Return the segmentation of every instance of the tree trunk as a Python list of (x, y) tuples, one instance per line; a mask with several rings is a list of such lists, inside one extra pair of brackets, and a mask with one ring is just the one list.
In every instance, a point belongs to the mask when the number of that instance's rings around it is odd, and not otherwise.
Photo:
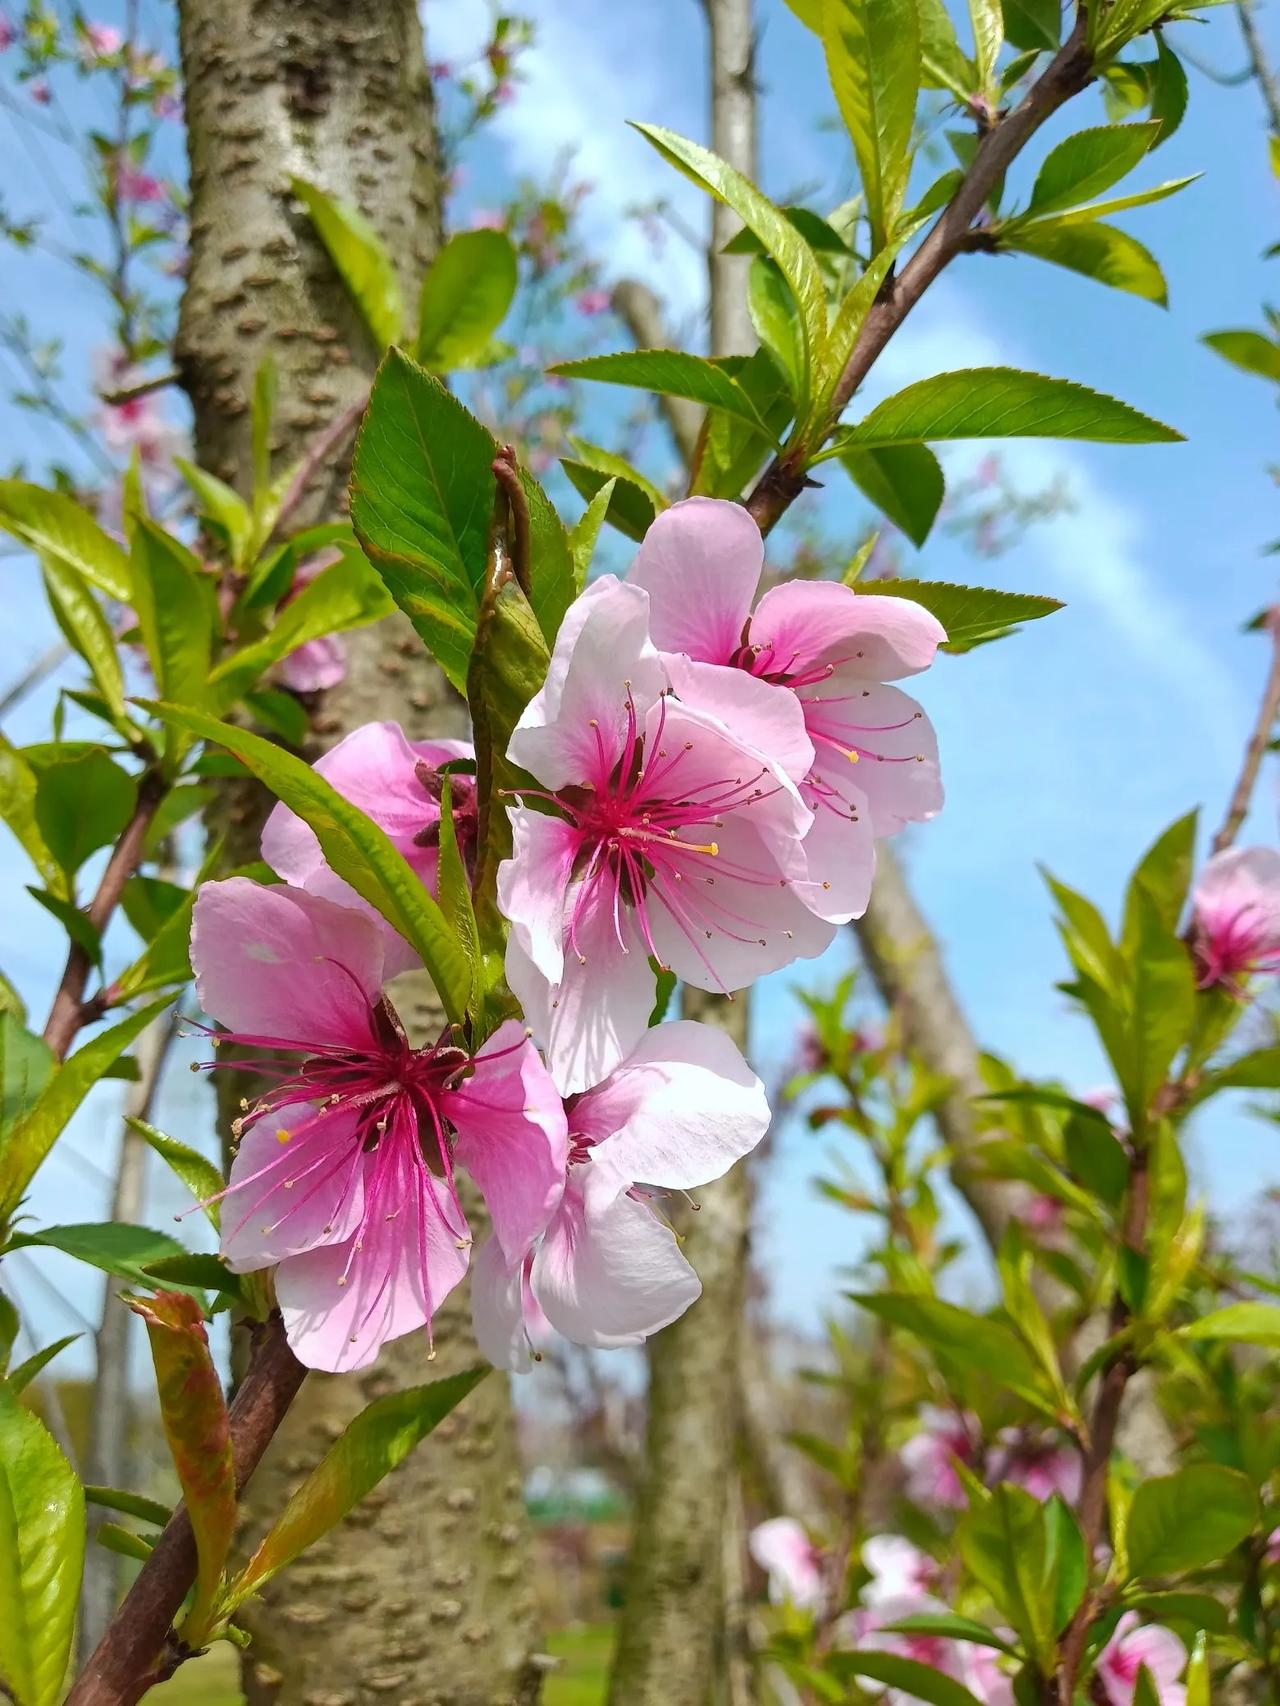
[[(735, 1679), (741, 1692), (741, 1653), (729, 1654), (726, 1638), (726, 1532), (734, 1511), (739, 1388), (737, 1357), (745, 1291), (752, 1196), (748, 1167), (741, 1163), (725, 1178), (698, 1192), (700, 1210), (678, 1217), (685, 1251), (704, 1287), (697, 1304), (652, 1341), (644, 1473), (634, 1515), (625, 1602), (610, 1685), (610, 1706), (701, 1706)], [(749, 177), (756, 176), (756, 102), (752, 0), (704, 0), (709, 29), (712, 148)], [(741, 260), (721, 253), (738, 224), (730, 212), (715, 202), (708, 259), (711, 352), (717, 354), (749, 352), (756, 342), (746, 304), (746, 281)], [(745, 1049), (750, 1007), (745, 993), (730, 1002), (689, 989), (684, 995), (685, 1016), (720, 1025)]]
[[(287, 188), (292, 173), (308, 178), (365, 214), (393, 255), (409, 302), (441, 236), (441, 174), (421, 29), (413, 0), (353, 8), (344, 0), (181, 0), (180, 31), (191, 163), (191, 256), (177, 354), (193, 407), (200, 463), (243, 490), (250, 476), (250, 394), (256, 369), (269, 352), (277, 363), (279, 398), (272, 440), (273, 473), (295, 462), (368, 390), (377, 353), (335, 272)], [(271, 1585), (243, 1617), (254, 1638), (243, 1665), (250, 1701), (288, 1706), (353, 1706), (356, 1701), (474, 1706), (536, 1699), (535, 1604), (514, 1419), (507, 1382), (492, 1377), (332, 1535)], [(248, 1490), (246, 1539), (252, 1541), (318, 1456), (371, 1397), (476, 1363), (465, 1287), (455, 1292), (435, 1318), (436, 1360), (428, 1362), (425, 1334), (413, 1334), (386, 1348), (374, 1368), (350, 1377), (312, 1376)], [(397, 719), (411, 739), (463, 733), (464, 710), (404, 623), (397, 618), (346, 637), (347, 677), (312, 718), (324, 745), (368, 720)], [(309, 523), (344, 508), (349, 444), (338, 444), (316, 471), (297, 519)], [(260, 791), (236, 785), (219, 802), (233, 857), (254, 851), (264, 806)], [(409, 1026), (424, 1036), (441, 1018), (422, 976), (394, 997)], [(467, 1204), (477, 1238), (484, 1224)]]

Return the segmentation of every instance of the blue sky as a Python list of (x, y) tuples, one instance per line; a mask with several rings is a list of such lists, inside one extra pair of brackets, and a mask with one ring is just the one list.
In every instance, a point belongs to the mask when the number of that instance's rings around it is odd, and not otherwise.
[[(939, 664), (918, 690), (938, 728), (949, 801), (939, 820), (912, 833), (902, 849), (982, 1041), (1032, 1074), (1056, 1074), (1083, 1089), (1106, 1079), (1104, 1067), (1052, 984), (1063, 968), (1036, 861), (1114, 910), (1129, 867), (1163, 825), (1198, 803), (1211, 826), (1223, 809), (1266, 666), (1260, 641), (1240, 634), (1241, 622), (1275, 595), (1273, 564), (1260, 550), (1279, 531), (1267, 459), (1275, 453), (1275, 406), (1267, 386), (1225, 365), (1196, 341), (1208, 329), (1257, 323), (1276, 265), (1259, 257), (1276, 233), (1276, 181), (1269, 175), (1262, 108), (1253, 89), (1223, 89), (1191, 69), (1191, 102), (1184, 126), (1134, 177), (1141, 186), (1200, 170), (1205, 176), (1182, 195), (1119, 218), (1163, 261), (1170, 287), (1168, 312), (1030, 259), (969, 258), (951, 270), (895, 340), (866, 390), (869, 401), (927, 373), (996, 361), (1082, 380), (1171, 422), (1188, 436), (1185, 446), (1129, 448), (1025, 442), (1001, 449), (1009, 474), (1026, 491), (1066, 479), (1071, 507), (989, 562), (941, 532), (919, 557), (918, 573), (1055, 594), (1067, 608), (1009, 640)], [(692, 0), (603, 8), (594, 0), (541, 0), (527, 82), (469, 155), (457, 211), (498, 201), (513, 177), (549, 171), (572, 149), (575, 174), (593, 182), (583, 221), (608, 280), (639, 273), (666, 298), (673, 323), (697, 334), (702, 264), (676, 237), (656, 257), (626, 207), (664, 195), (696, 227), (705, 216), (697, 195), (622, 121), (637, 117), (705, 138), (703, 21)], [(819, 122), (830, 106), (816, 45), (779, 0), (761, 0), (762, 182), (781, 199), (803, 188), (817, 206), (848, 190), (840, 141)], [(863, 1232), (810, 1193), (820, 1140), (787, 1131), (767, 1172), (759, 1240), (782, 1316), (812, 1326)], [(1229, 1217), (1280, 1175), (1273, 1130), (1221, 1104), (1192, 1135), (1194, 1168), (1212, 1203)], [(37, 1183), (33, 1206), (44, 1219), (94, 1219), (103, 1209), (99, 1168), (114, 1146), (113, 1093), (105, 1090), (71, 1135), (76, 1154), (51, 1161)], [(21, 891), (22, 860), (8, 839), (0, 841), (0, 962), (42, 1013), (56, 975), (56, 936)], [(86, 288), (38, 259), (17, 268), (6, 306), (27, 295), (67, 338), (69, 367), (104, 339)], [(7, 558), (8, 618), (0, 635), (0, 683), (12, 679), (49, 639), (30, 564)], [(755, 1005), (760, 1069), (779, 1071), (790, 1047), (796, 981), (834, 976), (850, 951), (840, 943), (824, 964), (775, 978)], [(483, 0), (433, 0), (426, 10), (430, 57), (462, 60), (482, 42), (488, 12)], [(1232, 71), (1243, 62), (1233, 12), (1225, 6), (1175, 33), (1205, 62)], [(181, 1070), (172, 1074), (160, 1123), (191, 1141), (209, 1131), (204, 1087)], [(837, 474), (808, 500), (828, 534), (856, 537), (866, 520), (862, 504)], [(0, 406), (0, 464), (46, 453), (27, 419)], [(50, 1254), (42, 1270), (92, 1314), (95, 1280)], [(1253, 840), (1277, 839), (1276, 776), (1267, 770), (1248, 830)], [(1084, 96), (1030, 154), (1032, 169), (1051, 139), (1101, 119), (1097, 97)], [(14, 740), (36, 739), (47, 725), (48, 697), (25, 706), (6, 729)], [(11, 201), (41, 192), (1, 115), (3, 145), (20, 167)], [(1280, 60), (1280, 4), (1258, 10), (1272, 56)], [(157, 1179), (151, 1223), (165, 1225), (179, 1197)], [(945, 459), (952, 479), (974, 466), (982, 447), (964, 447)], [(25, 1300), (53, 1328), (34, 1281), (19, 1279)], [(670, 462), (657, 446), (649, 472), (661, 478)], [(1012, 181), (1025, 192), (1032, 174), (1020, 165)]]

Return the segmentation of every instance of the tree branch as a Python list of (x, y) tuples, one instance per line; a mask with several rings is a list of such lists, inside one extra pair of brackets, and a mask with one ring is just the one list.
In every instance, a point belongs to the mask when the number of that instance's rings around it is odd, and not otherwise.
[[(195, 1574), (197, 1549), (186, 1508), (179, 1504), (110, 1624), (103, 1638), (67, 1698), (66, 1706), (133, 1706), (151, 1686), (163, 1680), (189, 1655), (172, 1636), (172, 1625)], [(289, 1349), (278, 1312), (255, 1330), (256, 1338), (250, 1367), (229, 1410), (237, 1495), (249, 1480), (308, 1372)]]
[(1270, 745), (1280, 707), (1280, 609), (1267, 614), (1266, 624), (1272, 643), (1272, 655), (1255, 723), (1247, 742), (1239, 774), (1230, 799), (1226, 815), (1212, 842), (1212, 853), (1219, 853), (1233, 844), (1246, 818), (1263, 759)]
[[(897, 278), (888, 281), (865, 318), (851, 356), (834, 390), (830, 418), (823, 432), (824, 439), (893, 336), (931, 284), (957, 255), (970, 246), (974, 221), (1018, 153), (1053, 113), (1092, 80), (1092, 63), (1085, 39), (1085, 14), (1082, 8), (1069, 37), (1020, 104), (985, 133), (959, 189)], [(768, 532), (804, 488), (804, 464), (817, 445), (803, 445), (774, 459), (746, 503), (764, 534)]]
[[(146, 833), (169, 787), (156, 771), (147, 770), (140, 779), (134, 813), (114, 847), (96, 891), (84, 915), (99, 934), (113, 916), (127, 882), (140, 862)], [(62, 977), (42, 1037), (60, 1061), (64, 1058), (81, 1025), (99, 1014), (85, 1010), (84, 994), (93, 962), (86, 948), (72, 941)]]
[(1280, 89), (1266, 56), (1254, 18), (1252, 0), (1237, 0), (1237, 13), (1249, 60), (1249, 73), (1257, 83), (1267, 112), (1270, 129), (1273, 135), (1280, 136)]

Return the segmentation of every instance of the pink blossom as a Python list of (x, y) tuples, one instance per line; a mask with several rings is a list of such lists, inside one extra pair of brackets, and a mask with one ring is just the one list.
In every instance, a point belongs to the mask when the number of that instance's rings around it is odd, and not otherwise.
[(926, 1407), (922, 1412), (923, 1427), (900, 1449), (899, 1458), (905, 1472), (907, 1495), (917, 1503), (948, 1508), (963, 1508), (967, 1502), (963, 1486), (955, 1468), (956, 1461), (974, 1469), (979, 1462), (975, 1441), (976, 1419), (969, 1416), (959, 1417), (951, 1412)]
[(277, 1262), (276, 1291), (290, 1345), (306, 1365), (337, 1372), (368, 1365), (384, 1342), (425, 1325), (466, 1271), (470, 1234), (455, 1186), (454, 1163), (464, 1165), (481, 1188), (501, 1247), (516, 1261), (540, 1233), (563, 1189), (567, 1141), (562, 1105), (531, 1043), (517, 1022), (508, 1021), (472, 1056), (444, 1037), (433, 1047), (413, 1048), (383, 991), (387, 939), (364, 914), (300, 890), (233, 878), (202, 885), (194, 911), (191, 952), (200, 1004), (227, 1030), (219, 1042), (293, 1054), (294, 1063), (262, 1062), (268, 1087), (236, 1124), (243, 1133), (224, 1196), (222, 1251), (233, 1271), (252, 1271)]
[(87, 22), (84, 26), (82, 49), (82, 57), (87, 61), (95, 59), (106, 59), (118, 53), (124, 44), (123, 33), (117, 28), (106, 23)]
[(506, 215), (501, 209), (485, 207), (473, 209), (470, 219), (470, 228), (474, 230), (505, 230), (507, 222)]
[(1061, 1226), (1063, 1218), (1063, 1206), (1060, 1200), (1048, 1194), (1038, 1193), (1030, 1198), (1025, 1207), (1024, 1214), (1026, 1225), (1033, 1231), (1044, 1233), (1056, 1232)]
[[(173, 477), (173, 459), (187, 448), (186, 435), (166, 418), (160, 390), (151, 390), (117, 403), (101, 403), (93, 418), (107, 451), (114, 456), (128, 457), (136, 450), (144, 471), (159, 480)], [(95, 389), (101, 394), (129, 391), (145, 381), (141, 370), (126, 361), (119, 350), (101, 349), (93, 353), (92, 364)]]
[(494, 101), (500, 105), (508, 105), (515, 101), (516, 95), (515, 85), (508, 79), (504, 78), (497, 83), (492, 91)]
[[(991, 1649), (920, 1630), (895, 1631), (885, 1626), (918, 1617), (946, 1614), (948, 1607), (927, 1593), (906, 1590), (895, 1597), (881, 1597), (841, 1619), (836, 1629), (839, 1636), (861, 1647), (892, 1653), (940, 1672), (960, 1682), (985, 1706), (1015, 1706), (1012, 1685)], [(891, 1687), (881, 1697), (887, 1706), (912, 1706), (917, 1697)], [(881, 1537), (915, 1552), (901, 1537)], [(877, 1544), (874, 1540), (863, 1547), (863, 1558), (868, 1563), (868, 1548)]]
[[(384, 721), (360, 726), (317, 760), (314, 769), (339, 793), (362, 810), (382, 828), (429, 889), (435, 891), (444, 764), (474, 757), (472, 747), (465, 741), (409, 742), (398, 724)], [(417, 963), (410, 949), (327, 864), (313, 829), (281, 802), (274, 807), (264, 827), (261, 844), (263, 857), (287, 883), (368, 914), (389, 935), (389, 963), (397, 972)], [(475, 787), (473, 778), (463, 775), (451, 779), (455, 831), (464, 860), (474, 855), (476, 827)]]
[(752, 610), (763, 567), (763, 540), (745, 508), (722, 500), (692, 497), (665, 510), (648, 530), (627, 581), (650, 592), (652, 638), (667, 662), (673, 688), (736, 725), (741, 704), (782, 697), (798, 703), (815, 757), (802, 780), (801, 795), (815, 817), (805, 842), (809, 879), (796, 890), (817, 916), (837, 923), (864, 912), (874, 869), (874, 840), (936, 814), (943, 801), (934, 733), (921, 707), (887, 680), (927, 669), (946, 633), (931, 614), (908, 599), (858, 594), (840, 583), (798, 580), (768, 590)]
[(163, 120), (177, 120), (182, 118), (184, 109), (181, 97), (174, 92), (164, 91), (156, 95), (150, 103), (155, 116)]
[(997, 1653), (989, 1647), (970, 1642), (957, 1642), (960, 1681), (985, 1706), (1014, 1706), (1015, 1699), (1011, 1678), (1001, 1669)]
[(17, 38), (17, 33), (13, 25), (7, 18), (0, 16), (0, 51), (4, 51), (13, 45)]
[[(302, 644), (280, 661), (277, 672), (282, 683), (294, 692), (301, 693), (325, 691), (339, 685), (346, 676), (346, 654), (345, 643), (341, 634), (328, 634)], [(338, 552), (325, 552), (307, 559), (296, 568), (285, 604), (290, 603), (326, 569), (339, 560)]]
[(981, 486), (990, 487), (999, 483), (1001, 472), (1001, 463), (999, 457), (993, 454), (989, 454), (980, 459), (975, 470), (975, 480)]
[(51, 86), (46, 78), (38, 77), (29, 83), (29, 93), (33, 102), (42, 106), (50, 104), (52, 96)]
[(1201, 871), (1193, 890), (1194, 944), (1201, 988), (1219, 985), (1241, 994), (1246, 980), (1253, 974), (1280, 971), (1280, 851), (1265, 846), (1242, 849), (1231, 848), (1214, 855)]
[(430, 77), (435, 81), (443, 81), (449, 79), (452, 75), (452, 68), (449, 62), (444, 60), (437, 60), (429, 63), (428, 69)]
[(1105, 1115), (1121, 1101), (1120, 1093), (1114, 1085), (1098, 1085), (1082, 1093), (1079, 1100), (1088, 1106)]
[(823, 1604), (824, 1590), (821, 1554), (811, 1541), (800, 1524), (787, 1517), (777, 1517), (756, 1525), (747, 1539), (752, 1558), (767, 1574), (770, 1599), (777, 1603), (788, 1602), (803, 1610), (819, 1610)]
[(1186, 1663), (1186, 1650), (1181, 1640), (1170, 1631), (1159, 1626), (1139, 1624), (1137, 1612), (1129, 1611), (1121, 1618), (1096, 1664), (1096, 1675), (1111, 1706), (1132, 1706), (1140, 1668), (1145, 1666), (1153, 1681), (1161, 1706), (1185, 1706), (1186, 1690), (1179, 1680)]
[(498, 902), (512, 926), (506, 958), (507, 979), (548, 1052), (552, 1074), (566, 1093), (588, 1087), (614, 1068), (644, 1032), (656, 990), (651, 958), (699, 988), (728, 992), (828, 945), (835, 928), (813, 916), (793, 890), (806, 871), (800, 844), (813, 819), (795, 786), (813, 759), (798, 711), (789, 695), (758, 692), (746, 676), (721, 672), (748, 687), (735, 708), (728, 693), (717, 695), (718, 714), (670, 696), (666, 670), (648, 637), (649, 597), (641, 588), (605, 575), (576, 600), (562, 623), (544, 686), (525, 710), (510, 741), (510, 758), (543, 785), (528, 796), (553, 808), (551, 813), (521, 801), (510, 809), (515, 855), (498, 869)]
[(900, 1535), (878, 1535), (867, 1540), (862, 1546), (862, 1561), (872, 1577), (860, 1596), (865, 1604), (872, 1607), (914, 1596), (926, 1596), (936, 1587), (942, 1570), (933, 1558)]
[(602, 287), (594, 287), (581, 292), (575, 299), (575, 305), (580, 313), (589, 317), (596, 316), (609, 310), (611, 300), (610, 293)]
[(117, 194), (122, 202), (143, 204), (163, 202), (169, 198), (168, 189), (160, 179), (134, 168), (127, 161), (118, 161), (115, 168), (115, 181)]
[(1008, 1481), (1020, 1486), (1042, 1502), (1056, 1493), (1069, 1505), (1074, 1506), (1080, 1495), (1082, 1468), (1079, 1452), (1048, 1434), (1032, 1435), (1021, 1429), (1009, 1428), (1001, 1431), (998, 1445), (988, 1466), (987, 1479), (993, 1482)]
[(1274, 1565), (1280, 1564), (1280, 1527), (1275, 1527), (1268, 1536), (1264, 1552), (1264, 1558), (1267, 1563)]
[(639, 1343), (684, 1313), (700, 1294), (700, 1284), (664, 1218), (651, 1206), (646, 1186), (684, 1192), (720, 1177), (764, 1137), (770, 1118), (765, 1090), (729, 1038), (713, 1027), (678, 1020), (650, 1028), (627, 1057), (600, 1085), (567, 1100), (568, 1157), (562, 1196), (536, 1250), (515, 1255), (496, 1236), (477, 1252), (472, 1294), (475, 1335), (484, 1354), (498, 1366), (525, 1370), (542, 1319), (572, 1342), (605, 1349)]

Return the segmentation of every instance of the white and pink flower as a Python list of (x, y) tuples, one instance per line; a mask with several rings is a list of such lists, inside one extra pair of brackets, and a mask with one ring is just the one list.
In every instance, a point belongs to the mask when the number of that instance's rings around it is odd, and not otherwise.
[(1201, 872), (1193, 889), (1193, 938), (1200, 988), (1222, 986), (1239, 995), (1252, 975), (1280, 972), (1280, 850), (1262, 846), (1242, 849), (1232, 847), (1211, 857)]
[(1154, 1684), (1160, 1706), (1186, 1706), (1186, 1689), (1180, 1680), (1187, 1661), (1186, 1649), (1181, 1640), (1170, 1631), (1159, 1626), (1141, 1624), (1136, 1612), (1129, 1611), (1122, 1617), (1096, 1662), (1095, 1675), (1110, 1706), (1132, 1706), (1140, 1670), (1145, 1666)]
[(699, 988), (727, 993), (829, 945), (835, 927), (812, 913), (800, 894), (809, 872), (801, 844), (814, 820), (797, 787), (812, 766), (812, 748), (796, 701), (733, 671), (719, 672), (730, 685), (707, 708), (695, 682), (687, 699), (673, 697), (666, 669), (649, 637), (649, 596), (642, 588), (602, 576), (569, 609), (557, 639), (545, 684), (522, 715), (509, 744), (509, 756), (539, 782), (510, 809), (515, 853), (498, 870), (498, 902), (511, 925), (506, 964), (508, 980), (546, 1049), (553, 1076), (567, 1094), (599, 1082), (643, 1035), (655, 996), (654, 961)]
[(799, 789), (814, 818), (805, 840), (809, 880), (796, 888), (817, 916), (841, 923), (865, 911), (874, 869), (874, 840), (937, 814), (943, 802), (936, 739), (921, 706), (888, 681), (927, 669), (946, 633), (934, 616), (911, 600), (858, 593), (836, 582), (797, 580), (770, 589), (753, 605), (763, 570), (763, 539), (745, 508), (723, 500), (693, 497), (670, 507), (649, 528), (627, 581), (650, 594), (652, 638), (667, 664), (673, 689), (736, 725), (741, 706), (778, 698), (797, 703), (814, 752)]
[(472, 1056), (444, 1037), (435, 1047), (413, 1047), (384, 993), (388, 938), (364, 913), (296, 888), (235, 878), (203, 885), (196, 901), (190, 949), (203, 1010), (226, 1028), (218, 1043), (293, 1055), (294, 1061), (263, 1060), (258, 1068), (268, 1086), (237, 1123), (241, 1139), (223, 1198), (222, 1252), (234, 1272), (277, 1264), (276, 1291), (290, 1345), (306, 1365), (339, 1373), (369, 1364), (384, 1342), (424, 1326), (467, 1270), (471, 1234), (455, 1187), (454, 1164), (464, 1166), (482, 1191), (503, 1256), (516, 1264), (543, 1230), (564, 1189), (567, 1143), (563, 1105), (523, 1027), (509, 1020)]
[(906, 1490), (909, 1497), (920, 1505), (962, 1509), (967, 1501), (963, 1485), (956, 1470), (957, 1461), (972, 1470), (980, 1466), (977, 1419), (927, 1406), (921, 1412), (922, 1428), (900, 1449), (899, 1460), (906, 1474)]
[(524, 1253), (496, 1236), (477, 1251), (472, 1294), (476, 1339), (489, 1361), (516, 1370), (524, 1370), (546, 1324), (575, 1343), (604, 1349), (637, 1344), (683, 1314), (700, 1293), (700, 1283), (653, 1200), (654, 1190), (682, 1193), (720, 1177), (763, 1138), (771, 1118), (764, 1089), (729, 1038), (713, 1027), (679, 1020), (653, 1027), (605, 1081), (565, 1103), (568, 1148), (562, 1195), (536, 1248)]
[(748, 1538), (749, 1551), (755, 1562), (766, 1572), (770, 1599), (776, 1603), (789, 1603), (803, 1610), (821, 1610), (825, 1596), (825, 1590), (822, 1554), (799, 1523), (788, 1517), (775, 1517), (754, 1527)]

